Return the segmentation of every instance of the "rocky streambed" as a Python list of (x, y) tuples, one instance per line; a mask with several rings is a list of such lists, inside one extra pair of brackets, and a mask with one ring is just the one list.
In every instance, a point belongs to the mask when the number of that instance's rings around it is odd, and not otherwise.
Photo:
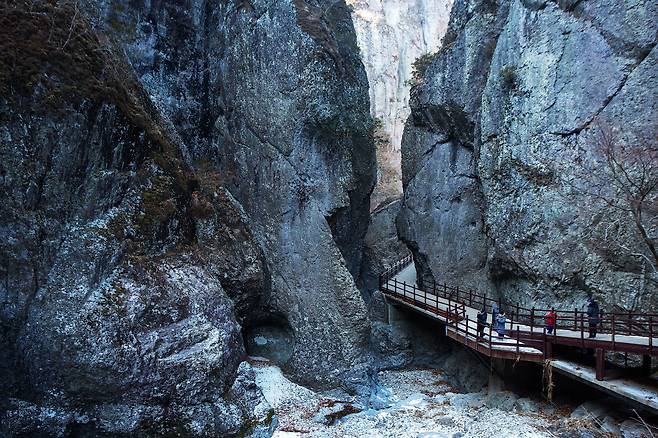
[(554, 404), (537, 399), (525, 398), (508, 391), (488, 393), (486, 389), (478, 392), (462, 392), (451, 384), (451, 376), (440, 369), (426, 368), (380, 371), (371, 398), (366, 400), (355, 398), (336, 390), (325, 392), (311, 390), (289, 380), (279, 368), (264, 359), (252, 358), (250, 362), (256, 374), (256, 382), (275, 413), (274, 438), (314, 437), (407, 437), (430, 438), (487, 437), (580, 437), (615, 436), (632, 437), (651, 436), (639, 421), (627, 420), (621, 423), (609, 415), (603, 404), (591, 402), (576, 407), (565, 403)]

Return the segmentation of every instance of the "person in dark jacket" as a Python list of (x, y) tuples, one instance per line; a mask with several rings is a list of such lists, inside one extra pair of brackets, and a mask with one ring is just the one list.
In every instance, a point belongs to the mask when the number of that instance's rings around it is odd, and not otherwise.
[(499, 313), (499, 308), (497, 303), (495, 302), (493, 302), (492, 307), (492, 327), (495, 327), (497, 322), (497, 318)]
[(484, 333), (486, 325), (487, 319), (487, 315), (486, 308), (483, 307), (478, 313), (477, 316), (477, 327), (478, 337), (480, 338), (484, 338)]
[(595, 338), (597, 333), (597, 328), (599, 321), (600, 309), (598, 303), (593, 296), (589, 296), (587, 307), (587, 312), (589, 327), (589, 338)]

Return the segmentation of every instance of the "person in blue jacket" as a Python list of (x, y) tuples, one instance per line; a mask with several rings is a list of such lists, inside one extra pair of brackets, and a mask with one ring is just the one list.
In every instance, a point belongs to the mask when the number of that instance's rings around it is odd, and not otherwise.
[(497, 316), (495, 324), (496, 330), (498, 334), (498, 337), (502, 338), (505, 336), (506, 332), (506, 324), (507, 320), (505, 312), (502, 312)]

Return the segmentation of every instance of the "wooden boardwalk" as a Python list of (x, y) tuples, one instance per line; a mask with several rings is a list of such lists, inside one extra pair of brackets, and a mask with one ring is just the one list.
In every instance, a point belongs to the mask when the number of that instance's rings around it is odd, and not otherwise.
[[(506, 336), (501, 338), (491, 327), (490, 321), (482, 338), (477, 332), (477, 309), (485, 306), (491, 319), (490, 305), (495, 302), (472, 291), (466, 291), (444, 285), (427, 292), (417, 286), (415, 267), (410, 257), (401, 261), (380, 277), (380, 287), (388, 302), (406, 307), (445, 324), (447, 336), (489, 357), (534, 362), (550, 361), (552, 367), (559, 372), (610, 393), (626, 398), (658, 412), (658, 388), (626, 379), (606, 380), (605, 363), (605, 351), (641, 354), (650, 368), (650, 356), (658, 356), (657, 339), (654, 335), (654, 314), (609, 314), (600, 316), (603, 323), (600, 331), (595, 338), (588, 338), (588, 327), (582, 312), (557, 310), (558, 320), (553, 334), (547, 334), (543, 324), (544, 309), (524, 309), (517, 305), (496, 302), (504, 311), (511, 307), (509, 322), (506, 326)], [(596, 368), (556, 359), (553, 355), (553, 346), (560, 346), (594, 350), (596, 359)]]

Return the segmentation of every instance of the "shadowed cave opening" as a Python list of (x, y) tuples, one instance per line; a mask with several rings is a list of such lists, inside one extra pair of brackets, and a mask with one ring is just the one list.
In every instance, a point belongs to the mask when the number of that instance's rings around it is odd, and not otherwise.
[(253, 319), (245, 322), (242, 332), (246, 351), (249, 356), (260, 357), (266, 358), (280, 366), (286, 364), (292, 355), (294, 349), (295, 339), (293, 330), (286, 316), (279, 312), (274, 312), (270, 311), (261, 313)]

